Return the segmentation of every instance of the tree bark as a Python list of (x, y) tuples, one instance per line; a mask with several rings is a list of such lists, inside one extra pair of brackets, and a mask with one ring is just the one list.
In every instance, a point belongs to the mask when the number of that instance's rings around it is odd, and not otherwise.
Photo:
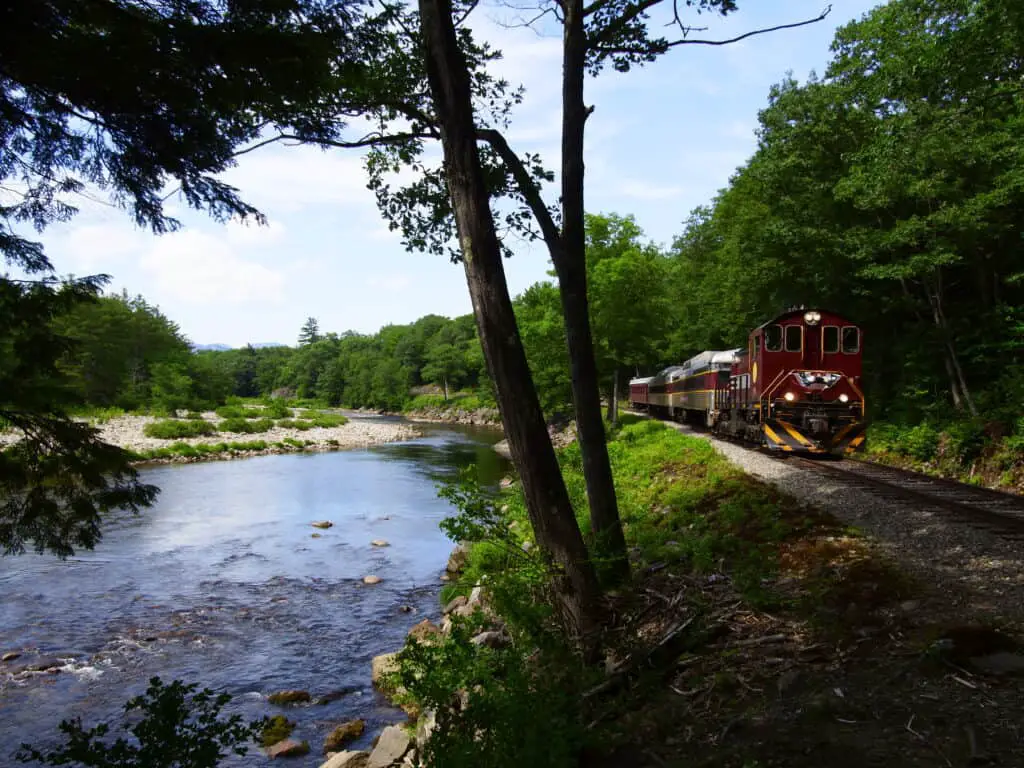
[(584, 84), (587, 41), (584, 25), (584, 6), (582, 0), (565, 0), (563, 30), (563, 91), (561, 186), (562, 190), (562, 225), (559, 254), (553, 260), (559, 282), (566, 330), (575, 412), (593, 531), (602, 561), (607, 565), (602, 571), (613, 581), (629, 579), (629, 568), (626, 545), (618, 510), (601, 410), (599, 386), (591, 334), (587, 293), (584, 202), (584, 133), (588, 110), (584, 103)]
[(513, 460), (521, 479), (531, 522), (539, 546), (556, 566), (555, 587), (564, 626), (587, 652), (599, 619), (599, 585), (578, 526), (544, 420), (520, 338), (505, 277), (488, 192), (481, 169), (472, 106), (468, 68), (458, 45), (450, 0), (418, 0), (426, 54), (428, 79), (439, 120), (446, 175), (477, 327), (488, 371), (496, 386), (497, 401)]
[[(947, 371), (953, 385), (951, 389), (956, 407), (960, 410), (965, 404), (971, 416), (978, 417), (978, 411), (971, 395), (956, 351), (951, 332), (942, 307), (942, 272), (936, 267), (934, 285), (929, 285), (928, 281), (924, 280), (924, 286), (932, 313), (933, 320), (942, 337)], [(958, 403), (957, 388), (962, 398), (962, 403)]]
[(614, 366), (612, 374), (612, 398), (609, 407), (609, 421), (613, 424), (617, 424), (618, 419), (619, 379), (618, 368)]

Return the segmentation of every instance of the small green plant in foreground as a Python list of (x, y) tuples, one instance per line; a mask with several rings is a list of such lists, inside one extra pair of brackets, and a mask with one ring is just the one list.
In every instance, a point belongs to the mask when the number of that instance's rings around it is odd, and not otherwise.
[(146, 436), (159, 439), (178, 440), (215, 434), (216, 429), (212, 423), (204, 420), (172, 420), (155, 421), (144, 426), (143, 432)]
[(57, 749), (45, 752), (24, 743), (16, 756), (22, 762), (35, 762), (56, 766), (73, 764), (93, 768), (153, 768), (157, 766), (197, 768), (215, 768), (230, 754), (245, 756), (248, 751), (248, 743), (258, 737), (267, 723), (261, 720), (246, 725), (238, 714), (226, 718), (220, 713), (231, 697), (208, 689), (197, 691), (198, 685), (174, 681), (166, 685), (158, 678), (152, 678), (145, 694), (130, 700), (125, 706), (125, 731), (134, 738), (117, 737), (113, 742), (106, 739), (112, 728), (106, 722), (86, 730), (79, 719), (64, 720), (59, 728), (67, 742)]

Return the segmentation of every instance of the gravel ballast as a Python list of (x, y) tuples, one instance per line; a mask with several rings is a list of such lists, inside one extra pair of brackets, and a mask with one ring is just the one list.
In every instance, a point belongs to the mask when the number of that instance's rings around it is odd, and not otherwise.
[(691, 436), (711, 441), (726, 458), (745, 471), (855, 527), (875, 541), (883, 551), (926, 588), (941, 593), (950, 610), (982, 621), (1001, 620), (1024, 626), (1024, 556), (1018, 543), (973, 527), (945, 512), (919, 508), (908, 502), (885, 499), (809, 470), (788, 464), (784, 458), (775, 458), (755, 450), (697, 432), (684, 425), (665, 423)]

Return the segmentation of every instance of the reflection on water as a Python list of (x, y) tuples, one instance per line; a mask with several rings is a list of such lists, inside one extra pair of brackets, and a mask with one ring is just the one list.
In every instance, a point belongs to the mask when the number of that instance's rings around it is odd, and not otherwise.
[[(369, 662), (374, 655), (397, 648), (411, 624), (438, 613), (439, 577), (451, 546), (437, 526), (450, 509), (437, 495), (436, 483), (475, 463), (482, 483), (495, 485), (508, 466), (490, 447), (501, 435), (492, 431), (428, 426), (422, 439), (359, 451), (269, 457), (147, 469), (144, 479), (163, 488), (157, 506), (140, 516), (120, 515), (110, 520), (98, 550), (63, 561), (32, 555), (0, 560), (0, 652), (21, 651), (21, 659), (0, 666), (0, 765), (15, 765), (11, 754), (23, 740), (42, 746), (53, 738), (60, 719), (80, 716), (87, 725), (115, 716), (126, 699), (142, 691), (151, 675), (194, 681), (235, 695), (234, 708), (250, 718), (273, 712), (261, 697), (281, 688), (307, 689), (315, 696), (350, 688), (354, 691), (325, 706), (297, 708), (287, 714), (299, 724), (295, 737), (310, 740), (314, 753), (289, 765), (320, 765), (319, 745), (334, 724), (353, 717), (367, 718), (367, 745), (380, 725), (399, 718), (370, 687)], [(24, 666), (54, 664), (60, 672), (28, 672)], [(381, 584), (370, 587), (360, 581), (369, 572), (383, 577)], [(333, 528), (317, 531), (311, 521), (333, 520)], [(369, 545), (379, 537), (391, 543), (383, 549)], [(264, 763), (264, 757), (252, 755), (245, 764)]]

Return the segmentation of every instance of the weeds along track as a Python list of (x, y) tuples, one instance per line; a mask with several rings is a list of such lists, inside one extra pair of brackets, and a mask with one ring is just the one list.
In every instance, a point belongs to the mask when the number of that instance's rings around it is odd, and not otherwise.
[(820, 474), (828, 475), (846, 485), (882, 498), (912, 504), (922, 509), (936, 509), (955, 515), (973, 528), (984, 530), (1001, 537), (1024, 542), (1024, 498), (999, 491), (969, 485), (950, 480), (932, 477), (915, 472), (861, 461), (817, 459), (790, 455), (785, 461)]
[[(746, 442), (715, 436), (710, 430), (663, 419), (658, 419), (670, 427), (743, 448), (753, 453), (771, 457), (785, 464), (825, 476), (844, 487), (870, 494), (881, 501), (890, 501), (928, 511), (933, 510), (951, 516), (973, 529), (987, 532), (1007, 540), (1024, 543), (1024, 497), (1004, 492), (926, 475), (916, 472), (863, 461), (827, 457), (813, 458), (787, 453), (772, 453)], [(635, 413), (643, 417), (656, 418), (644, 413)]]

